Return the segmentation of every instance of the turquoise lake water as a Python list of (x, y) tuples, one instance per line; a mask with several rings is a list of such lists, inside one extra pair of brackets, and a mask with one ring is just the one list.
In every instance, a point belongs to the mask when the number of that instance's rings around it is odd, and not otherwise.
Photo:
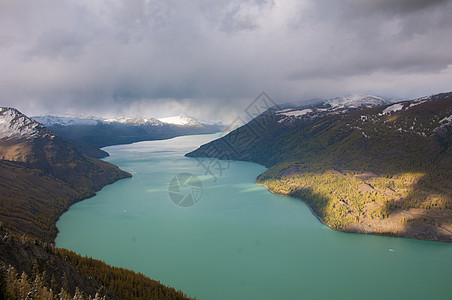
[[(96, 196), (73, 205), (57, 222), (60, 232), (56, 240), (56, 245), (102, 260), (112, 265), (134, 270), (200, 299), (452, 299), (452, 244), (337, 232), (320, 223), (302, 201), (272, 194), (263, 187), (255, 184), (256, 177), (266, 169), (262, 165), (244, 162), (231, 162), (203, 159), (185, 158), (184, 154), (213, 139), (219, 135), (199, 135), (174, 138), (170, 140), (143, 142), (104, 148), (111, 155), (106, 160), (133, 174), (132, 178), (121, 180), (102, 189)], [(203, 188), (194, 190), (195, 205), (188, 207), (177, 206), (171, 199), (168, 190), (171, 181), (180, 173), (194, 174), (200, 179)], [(188, 195), (192, 191), (189, 185), (182, 185), (179, 195)]]

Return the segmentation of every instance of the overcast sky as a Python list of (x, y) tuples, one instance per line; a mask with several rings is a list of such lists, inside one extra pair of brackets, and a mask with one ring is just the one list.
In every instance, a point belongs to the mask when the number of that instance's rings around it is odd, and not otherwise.
[(209, 120), (222, 119), (226, 121), (238, 114), (262, 91), (266, 91), (275, 101), (281, 103), (319, 97), (324, 98), (361, 93), (401, 98), (411, 98), (452, 90), (452, 1), (436, 0), (313, 0), (281, 1), (251, 0), (247, 1), (205, 0), (181, 1), (107, 0), (0, 0), (0, 106), (13, 106), (30, 115), (80, 113), (101, 116), (122, 116), (163, 117), (183, 113)]

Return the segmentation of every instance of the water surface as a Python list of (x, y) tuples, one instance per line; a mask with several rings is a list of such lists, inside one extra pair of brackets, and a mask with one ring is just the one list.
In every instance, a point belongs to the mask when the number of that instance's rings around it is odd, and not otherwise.
[[(319, 222), (304, 203), (298, 200), (272, 194), (263, 187), (255, 184), (256, 177), (266, 169), (262, 165), (244, 162), (220, 162), (204, 159), (201, 164), (211, 167), (212, 174), (206, 174), (206, 169), (195, 159), (183, 155), (219, 135), (199, 135), (174, 138), (170, 140), (145, 142), (104, 148), (111, 155), (106, 160), (133, 174), (133, 178), (121, 180), (104, 188), (96, 196), (74, 205), (62, 216), (57, 224), (60, 232), (56, 240), (56, 245), (105, 261), (110, 264), (140, 272), (199, 299), (400, 299), (450, 299), (452, 295), (452, 244), (344, 233), (332, 230)], [(174, 176), (180, 173), (192, 173), (199, 177), (203, 185), (202, 196), (194, 206), (182, 208), (175, 205), (168, 196), (168, 186)]]

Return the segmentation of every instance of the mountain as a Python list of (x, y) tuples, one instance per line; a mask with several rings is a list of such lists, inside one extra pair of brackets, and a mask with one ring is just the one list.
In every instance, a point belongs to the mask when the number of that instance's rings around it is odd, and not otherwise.
[[(292, 103), (275, 106), (269, 109), (245, 125), (233, 131), (229, 134), (218, 140), (202, 146), (197, 150), (187, 154), (187, 156), (215, 156), (216, 153), (220, 153), (224, 158), (240, 160), (252, 160), (265, 165), (272, 165), (267, 162), (268, 156), (261, 152), (262, 156), (254, 155), (245, 150), (258, 151), (261, 143), (270, 143), (280, 136), (290, 131), (295, 131), (300, 128), (308, 126), (317, 120), (328, 117), (334, 118), (349, 113), (385, 104), (386, 105), (390, 104), (391, 102), (380, 97), (365, 95), (356, 95), (354, 96), (340, 97), (327, 100), (313, 101), (307, 105), (300, 105)], [(274, 152), (279, 152), (279, 149), (275, 149)], [(278, 159), (275, 155), (274, 160)], [(272, 145), (274, 148), (278, 145)], [(284, 154), (280, 153), (279, 157)]]
[(94, 126), (100, 124), (104, 124), (118, 123), (132, 125), (163, 125), (161, 121), (153, 118), (140, 118), (142, 117), (130, 118), (123, 117), (117, 118), (107, 118), (85, 117), (54, 116), (52, 115), (45, 115), (43, 116), (33, 116), (32, 118), (36, 121), (48, 127), (55, 126), (65, 126), (88, 125)]
[(106, 185), (122, 178), (131, 177), (128, 173), (121, 171), (118, 167), (90, 156), (94, 150), (85, 152), (86, 147), (56, 134), (34, 120), (29, 118), (13, 108), (0, 108), (0, 220), (16, 234), (24, 234), (47, 241), (52, 242), (57, 232), (55, 224), (58, 218), (71, 204), (92, 195)]
[(300, 105), (293, 103), (285, 104), (272, 108), (271, 113), (275, 113), (281, 117), (278, 121), (280, 123), (292, 122), (302, 120), (310, 120), (314, 118), (322, 117), (328, 115), (341, 114), (355, 110), (359, 110), (377, 106), (390, 104), (390, 101), (380, 97), (368, 95), (353, 95), (351, 96), (339, 97), (327, 100), (323, 100), (315, 99), (307, 102), (311, 104), (307, 104)]
[(32, 117), (34, 120), (40, 123), (45, 126), (59, 125), (63, 126), (82, 125), (96, 125), (102, 120), (98, 120), (94, 118), (85, 117), (87, 118), (74, 117), (54, 116), (50, 115), (46, 115), (44, 116), (38, 116)]
[(381, 105), (385, 105), (394, 102), (393, 99), (384, 98), (379, 96), (358, 94), (343, 96), (329, 99), (315, 98), (310, 99), (306, 100), (296, 101), (277, 105), (272, 109), (280, 109), (280, 110), (289, 108), (294, 109), (298, 108), (300, 109), (310, 107), (339, 108), (363, 108)]
[(349, 95), (351, 96), (338, 97), (331, 99), (325, 101), (324, 104), (334, 109), (343, 108), (367, 108), (377, 106), (385, 105), (390, 103), (390, 101), (381, 97), (370, 95)]
[(83, 257), (64, 249), (56, 249), (53, 244), (57, 231), (55, 224), (61, 214), (68, 209), (71, 204), (94, 195), (96, 191), (108, 184), (131, 175), (108, 163), (97, 159), (89, 155), (97, 156), (103, 151), (94, 149), (60, 136), (51, 131), (41, 124), (12, 108), (0, 108), (0, 299), (188, 299), (183, 293), (142, 275), (129, 270), (113, 267), (94, 259)]
[(90, 117), (89, 118), (71, 117), (45, 116), (35, 116), (33, 119), (43, 124), (54, 132), (60, 135), (87, 145), (98, 148), (111, 145), (132, 143), (140, 141), (166, 139), (182, 135), (212, 133), (221, 131), (225, 127), (220, 124), (210, 124), (198, 121), (185, 115), (180, 115), (173, 117), (163, 118), (159, 120), (154, 118), (114, 118), (106, 119)]
[(442, 93), (413, 100), (387, 104), (374, 97), (349, 99), (336, 98), (305, 107), (280, 109), (272, 108), (224, 137), (202, 146), (187, 155), (251, 161), (265, 165), (269, 169), (258, 177), (257, 182), (266, 185), (271, 191), (299, 198), (305, 201), (325, 224), (335, 229), (346, 231), (399, 236), (430, 240), (452, 241), (452, 149), (452, 93)]
[(188, 116), (184, 114), (183, 114), (173, 117), (161, 118), (158, 120), (164, 123), (177, 125), (190, 126), (203, 126), (202, 124), (193, 118)]

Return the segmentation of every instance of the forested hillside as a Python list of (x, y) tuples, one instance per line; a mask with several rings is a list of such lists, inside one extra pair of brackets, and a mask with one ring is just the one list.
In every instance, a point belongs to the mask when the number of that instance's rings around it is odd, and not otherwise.
[(221, 139), (202, 146), (187, 156), (212, 156), (224, 159), (236, 159), (252, 161), (265, 165), (270, 169), (257, 178), (257, 182), (265, 185), (274, 192), (289, 195), (306, 201), (323, 222), (333, 228), (345, 231), (401, 236), (432, 240), (452, 241), (452, 93), (446, 93), (388, 105), (337, 112), (333, 107), (310, 107), (282, 110), (272, 109)]
[(131, 175), (108, 163), (95, 158), (107, 154), (101, 150), (61, 137), (13, 108), (0, 108), (0, 299), (185, 299), (184, 294), (147, 277), (125, 269), (112, 267), (100, 261), (80, 256), (65, 249), (57, 249), (52, 245), (57, 233), (56, 222), (62, 213), (74, 203), (93, 195), (104, 186)]
[(81, 256), (68, 250), (55, 248), (52, 244), (43, 242), (23, 236), (19, 238), (8, 232), (5, 228), (0, 227), (0, 299), (37, 299), (41, 300), (58, 299), (180, 299), (188, 299), (182, 292), (165, 286), (143, 275), (124, 269), (110, 266), (101, 261)]
[(2, 108), (0, 114), (0, 221), (12, 231), (17, 234), (23, 234), (49, 242), (53, 241), (56, 236), (57, 230), (55, 224), (61, 214), (72, 204), (92, 195), (106, 185), (131, 175), (115, 166), (90, 156), (96, 156), (101, 154), (91, 148), (88, 152), (84, 152), (85, 147), (73, 141), (60, 137), (43, 126), (12, 108)]

